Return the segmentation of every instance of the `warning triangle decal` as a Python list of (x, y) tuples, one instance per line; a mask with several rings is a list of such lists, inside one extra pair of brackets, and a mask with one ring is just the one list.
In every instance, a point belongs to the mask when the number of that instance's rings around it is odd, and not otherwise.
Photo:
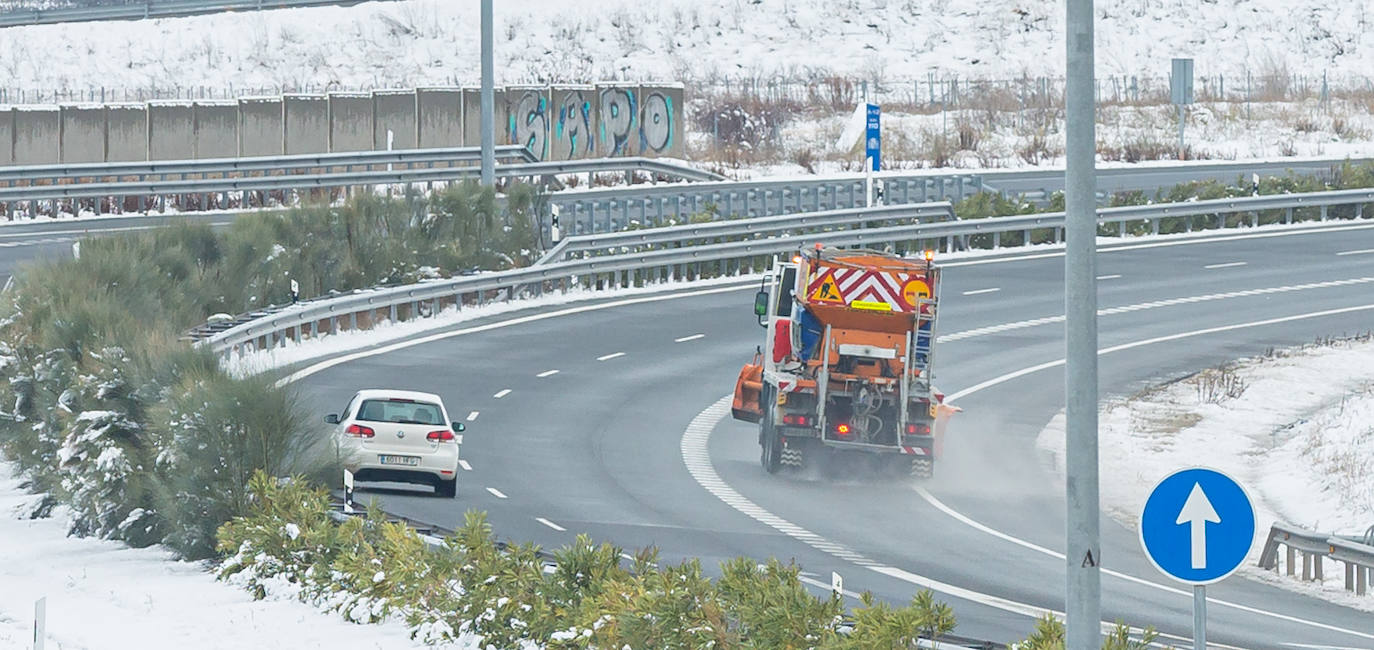
[(844, 303), (844, 301), (835, 284), (833, 276), (827, 276), (817, 288), (812, 293), (808, 298), (813, 302)]

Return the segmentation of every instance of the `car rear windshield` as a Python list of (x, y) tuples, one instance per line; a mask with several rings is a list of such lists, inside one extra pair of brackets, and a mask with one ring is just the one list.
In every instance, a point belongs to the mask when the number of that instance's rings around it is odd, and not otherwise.
[(358, 412), (357, 419), (365, 421), (433, 425), (444, 425), (442, 411), (437, 404), (401, 399), (369, 399), (363, 401)]

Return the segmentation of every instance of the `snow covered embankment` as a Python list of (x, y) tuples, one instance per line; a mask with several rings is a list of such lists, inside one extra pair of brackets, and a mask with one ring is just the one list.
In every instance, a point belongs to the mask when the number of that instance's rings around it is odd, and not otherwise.
[[(1241, 569), (1241, 574), (1374, 612), (1374, 597), (1356, 597), (1344, 591), (1343, 571), (1338, 563), (1327, 559), (1325, 583), (1304, 583), (1257, 568), (1258, 557), (1274, 520), (1332, 534), (1362, 534), (1374, 521), (1374, 439), (1374, 342), (1368, 336), (1283, 350), (1210, 370), (1124, 398), (1105, 401), (1100, 412), (1101, 501), (1105, 512), (1133, 530), (1148, 493), (1163, 476), (1186, 467), (1204, 465), (1225, 471), (1245, 485), (1256, 505), (1258, 521), (1253, 552)], [(1063, 472), (1064, 422), (1062, 413), (1042, 432), (1038, 444), (1054, 456), (1057, 471)]]
[(258, 601), (237, 586), (216, 581), (202, 564), (176, 561), (170, 551), (157, 547), (133, 549), (120, 542), (67, 536), (69, 524), (61, 507), (48, 519), (29, 519), (24, 515), (41, 496), (25, 493), (10, 464), (0, 461), (0, 553), (5, 559), (0, 569), (0, 648), (28, 648), (32, 642), (34, 601), (46, 597), (47, 647), (81, 650), (179, 650), (192, 646), (204, 650), (240, 650), (244, 648), (285, 648), (331, 650), (339, 648), (398, 649), (422, 647), (409, 639), (409, 630), (399, 621), (376, 626), (358, 626), (289, 598)]

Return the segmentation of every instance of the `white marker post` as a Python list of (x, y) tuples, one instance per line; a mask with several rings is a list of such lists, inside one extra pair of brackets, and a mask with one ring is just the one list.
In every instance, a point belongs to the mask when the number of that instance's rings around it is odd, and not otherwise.
[[(1205, 569), (1208, 565), (1207, 559), (1206, 528), (1207, 523), (1221, 524), (1221, 520), (1199, 483), (1195, 483), (1175, 523), (1179, 525), (1190, 524), (1190, 566), (1194, 569)], [(1205, 650), (1206, 608), (1205, 585), (1195, 585), (1194, 590), (1194, 650)]]
[(841, 598), (843, 595), (843, 579), (841, 575), (832, 571), (831, 582), (832, 593), (835, 598)]
[(346, 514), (353, 514), (354, 510), (352, 505), (353, 501), (354, 483), (354, 474), (346, 468), (343, 473), (344, 479), (345, 497), (342, 511)]
[(34, 634), (34, 650), (43, 650), (46, 634), (46, 596), (38, 599), (35, 603)]
[(873, 178), (872, 174), (873, 160), (870, 156), (865, 159), (865, 207), (872, 207), (873, 203)]

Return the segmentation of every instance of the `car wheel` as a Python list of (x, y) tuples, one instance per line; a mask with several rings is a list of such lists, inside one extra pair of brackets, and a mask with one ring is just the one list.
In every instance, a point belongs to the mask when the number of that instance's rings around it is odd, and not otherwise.
[(454, 480), (436, 480), (434, 484), (436, 496), (446, 498), (452, 498), (456, 496), (456, 490), (457, 482), (455, 478)]

